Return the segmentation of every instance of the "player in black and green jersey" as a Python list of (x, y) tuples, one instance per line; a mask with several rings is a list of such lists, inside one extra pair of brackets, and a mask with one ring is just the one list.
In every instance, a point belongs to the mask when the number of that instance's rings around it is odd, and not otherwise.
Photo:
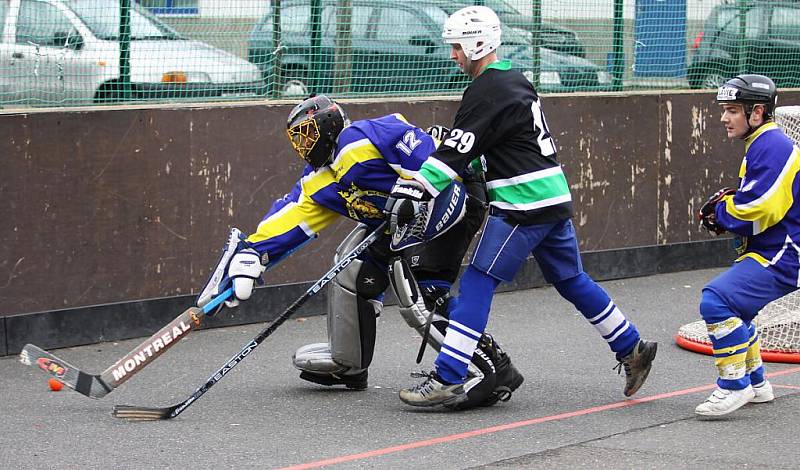
[[(658, 344), (641, 340), (638, 330), (623, 314), (604, 290), (583, 271), (572, 220), (573, 208), (569, 187), (556, 155), (556, 146), (548, 130), (539, 95), (522, 73), (512, 70), (511, 61), (497, 59), (496, 50), (501, 42), (501, 25), (495, 13), (485, 6), (463, 8), (450, 16), (444, 26), (443, 39), (451, 45), (451, 58), (474, 80), (465, 91), (453, 125), (437, 149), (413, 176), (433, 197), (445, 189), (470, 162), (483, 154), (486, 165), (486, 183), (489, 194), (490, 216), (471, 263), (460, 281), (460, 294), (450, 317), (445, 339), (435, 363), (436, 370), (420, 385), (400, 391), (401, 400), (413, 406), (455, 405), (464, 397), (462, 385), (474, 349), (486, 326), (494, 290), (503, 281), (510, 282), (529, 254), (534, 255), (546, 279), (592, 323), (609, 345), (626, 374), (625, 395), (630, 397), (640, 388), (649, 373)], [(532, 341), (537, 332), (531, 331)]]

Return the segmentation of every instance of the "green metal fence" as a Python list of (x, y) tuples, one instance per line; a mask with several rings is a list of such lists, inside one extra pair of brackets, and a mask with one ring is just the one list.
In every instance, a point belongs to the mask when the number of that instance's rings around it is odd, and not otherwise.
[[(450, 50), (440, 39), (443, 21), (454, 11), (473, 2), (458, 0), (115, 0), (0, 0), (0, 106), (67, 106), (140, 101), (189, 101), (296, 98), (311, 92), (323, 92), (339, 97), (458, 95), (468, 82), (449, 58)], [(736, 73), (765, 73), (781, 87), (800, 87), (800, 2), (743, 0), (475, 0), (496, 10), (504, 25), (501, 57), (508, 58), (544, 93), (712, 87)]]

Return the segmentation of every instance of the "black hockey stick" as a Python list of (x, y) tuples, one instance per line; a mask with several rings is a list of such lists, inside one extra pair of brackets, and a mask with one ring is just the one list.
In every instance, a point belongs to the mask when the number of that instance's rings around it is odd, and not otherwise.
[(116, 417), (134, 421), (147, 420), (171, 419), (176, 417), (195, 401), (203, 395), (246, 357), (304, 304), (311, 297), (317, 293), (333, 279), (382, 235), (387, 222), (383, 222), (368, 236), (350, 252), (342, 257), (322, 278), (317, 281), (301, 296), (254, 338), (238, 353), (231, 358), (220, 368), (200, 387), (190, 396), (180, 403), (165, 408), (155, 408), (126, 405), (114, 405), (112, 415)]
[(99, 375), (90, 374), (85, 372), (47, 351), (33, 344), (26, 344), (20, 354), (20, 360), (23, 364), (39, 368), (77, 392), (88, 397), (98, 399), (105, 396), (133, 376), (201, 324), (203, 318), (232, 295), (233, 289), (229, 288), (214, 298), (202, 308), (190, 307)]

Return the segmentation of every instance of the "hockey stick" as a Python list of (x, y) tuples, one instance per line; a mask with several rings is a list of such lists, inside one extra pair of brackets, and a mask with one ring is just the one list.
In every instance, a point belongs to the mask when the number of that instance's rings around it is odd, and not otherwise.
[(20, 354), (20, 360), (23, 364), (39, 368), (59, 380), (68, 387), (85, 396), (96, 399), (104, 397), (166, 351), (199, 325), (204, 317), (232, 295), (234, 288), (229, 288), (214, 298), (202, 308), (194, 306), (190, 307), (161, 329), (99, 375), (86, 373), (54, 355), (32, 344), (26, 344)]
[(178, 404), (162, 408), (155, 408), (126, 405), (114, 405), (112, 415), (116, 417), (135, 421), (167, 419), (171, 419), (176, 417), (195, 401), (203, 395), (246, 357), (304, 304), (307, 300), (318, 292), (332, 280), (373, 243), (382, 235), (387, 222), (383, 222), (375, 230), (331, 268), (322, 278), (317, 281), (300, 297), (254, 338), (238, 353), (231, 358), (220, 368), (208, 378), (206, 382), (186, 399)]
[[(40, 368), (72, 389), (90, 398), (102, 398), (133, 376), (201, 324), (203, 318), (213, 311), (222, 303), (233, 295), (232, 286), (210, 300), (204, 307), (190, 307), (161, 329), (99, 375), (88, 374), (34, 344), (26, 344), (20, 354), (20, 360), (23, 364)], [(266, 269), (272, 268), (310, 240), (310, 239), (266, 264)]]

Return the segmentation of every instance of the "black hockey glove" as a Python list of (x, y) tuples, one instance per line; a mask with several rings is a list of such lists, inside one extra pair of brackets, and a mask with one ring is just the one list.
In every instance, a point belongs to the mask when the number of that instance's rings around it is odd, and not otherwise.
[(714, 235), (719, 235), (727, 231), (717, 223), (715, 214), (716, 210), (716, 205), (720, 202), (727, 196), (732, 195), (736, 193), (736, 189), (727, 187), (719, 190), (704, 203), (698, 214), (698, 218), (701, 222), (703, 227)]

